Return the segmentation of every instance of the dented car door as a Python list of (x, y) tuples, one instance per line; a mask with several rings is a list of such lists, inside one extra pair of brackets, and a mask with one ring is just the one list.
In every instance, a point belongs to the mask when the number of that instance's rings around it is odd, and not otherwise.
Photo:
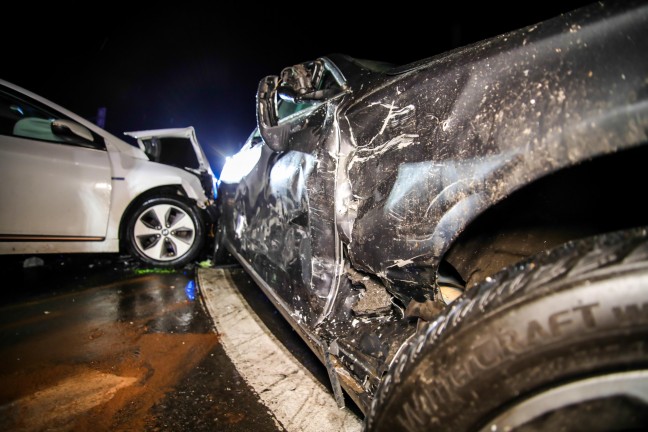
[[(343, 87), (331, 73), (324, 70), (314, 77), (313, 90), (320, 91), (313, 99), (293, 97), (299, 89), (272, 88), (268, 98), (276, 118), (267, 123), (268, 129), (260, 131), (264, 139), (256, 166), (239, 185), (235, 207), (236, 237), (243, 242), (240, 249), (254, 269), (271, 287), (276, 298), (297, 320), (314, 325), (326, 315), (331, 305), (332, 289), (339, 275), (339, 268), (342, 261), (336, 246), (334, 201), (338, 142), (336, 108), (344, 98)], [(270, 79), (271, 86), (278, 82)]]

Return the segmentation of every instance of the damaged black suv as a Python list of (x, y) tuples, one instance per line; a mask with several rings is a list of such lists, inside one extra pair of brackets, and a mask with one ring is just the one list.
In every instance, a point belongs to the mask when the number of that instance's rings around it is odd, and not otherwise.
[(223, 169), (219, 194), (221, 216), (214, 258), (230, 252), (245, 268), (327, 367), (336, 399), (342, 406), (346, 392), (363, 412), (368, 430), (572, 430), (613, 430), (638, 428), (648, 424), (648, 214), (643, 200), (648, 157), (648, 5), (598, 3), (551, 20), (401, 67), (334, 54), (288, 68), (261, 81), (257, 96), (257, 130)]

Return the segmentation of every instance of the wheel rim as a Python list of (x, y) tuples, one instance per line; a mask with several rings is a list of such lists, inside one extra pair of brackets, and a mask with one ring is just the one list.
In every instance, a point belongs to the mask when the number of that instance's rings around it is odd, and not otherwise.
[(179, 207), (168, 204), (160, 204), (151, 207), (142, 212), (137, 218), (134, 227), (134, 233), (135, 244), (142, 254), (154, 261), (170, 261), (179, 259), (188, 253), (195, 241), (196, 227), (190, 215)]
[(492, 432), (511, 431), (536, 419), (548, 413), (559, 411), (565, 407), (588, 401), (622, 396), (634, 399), (648, 406), (648, 371), (644, 370), (623, 372), (594, 377), (577, 381), (549, 389), (539, 394), (514, 405), (483, 427), (479, 432)]

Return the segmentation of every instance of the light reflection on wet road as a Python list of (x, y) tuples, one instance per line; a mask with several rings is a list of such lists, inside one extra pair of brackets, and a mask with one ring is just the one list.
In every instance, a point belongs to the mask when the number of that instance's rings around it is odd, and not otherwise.
[(115, 256), (100, 259), (90, 256), (43, 256), (46, 265), (24, 269), (15, 257), (1, 257), (5, 274), (0, 319), (0, 429), (5, 430), (152, 430), (232, 430), (276, 431), (282, 429), (240, 376), (225, 354), (196, 290), (193, 269), (172, 273), (138, 272), (130, 263)]

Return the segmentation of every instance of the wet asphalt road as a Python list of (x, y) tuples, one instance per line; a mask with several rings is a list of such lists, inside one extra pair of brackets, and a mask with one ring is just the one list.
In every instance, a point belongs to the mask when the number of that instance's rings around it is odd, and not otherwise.
[[(0, 429), (8, 431), (72, 430), (149, 431), (249, 431), (275, 431), (284, 429), (243, 380), (225, 353), (195, 285), (195, 268), (169, 272), (139, 267), (125, 257), (114, 255), (42, 255), (43, 265), (24, 268), (23, 257), (0, 257), (0, 265), (3, 269), (2, 298), (0, 302)], [(326, 383), (326, 372), (262, 294), (247, 282), (241, 287), (247, 300), (268, 326), (321, 382)]]

